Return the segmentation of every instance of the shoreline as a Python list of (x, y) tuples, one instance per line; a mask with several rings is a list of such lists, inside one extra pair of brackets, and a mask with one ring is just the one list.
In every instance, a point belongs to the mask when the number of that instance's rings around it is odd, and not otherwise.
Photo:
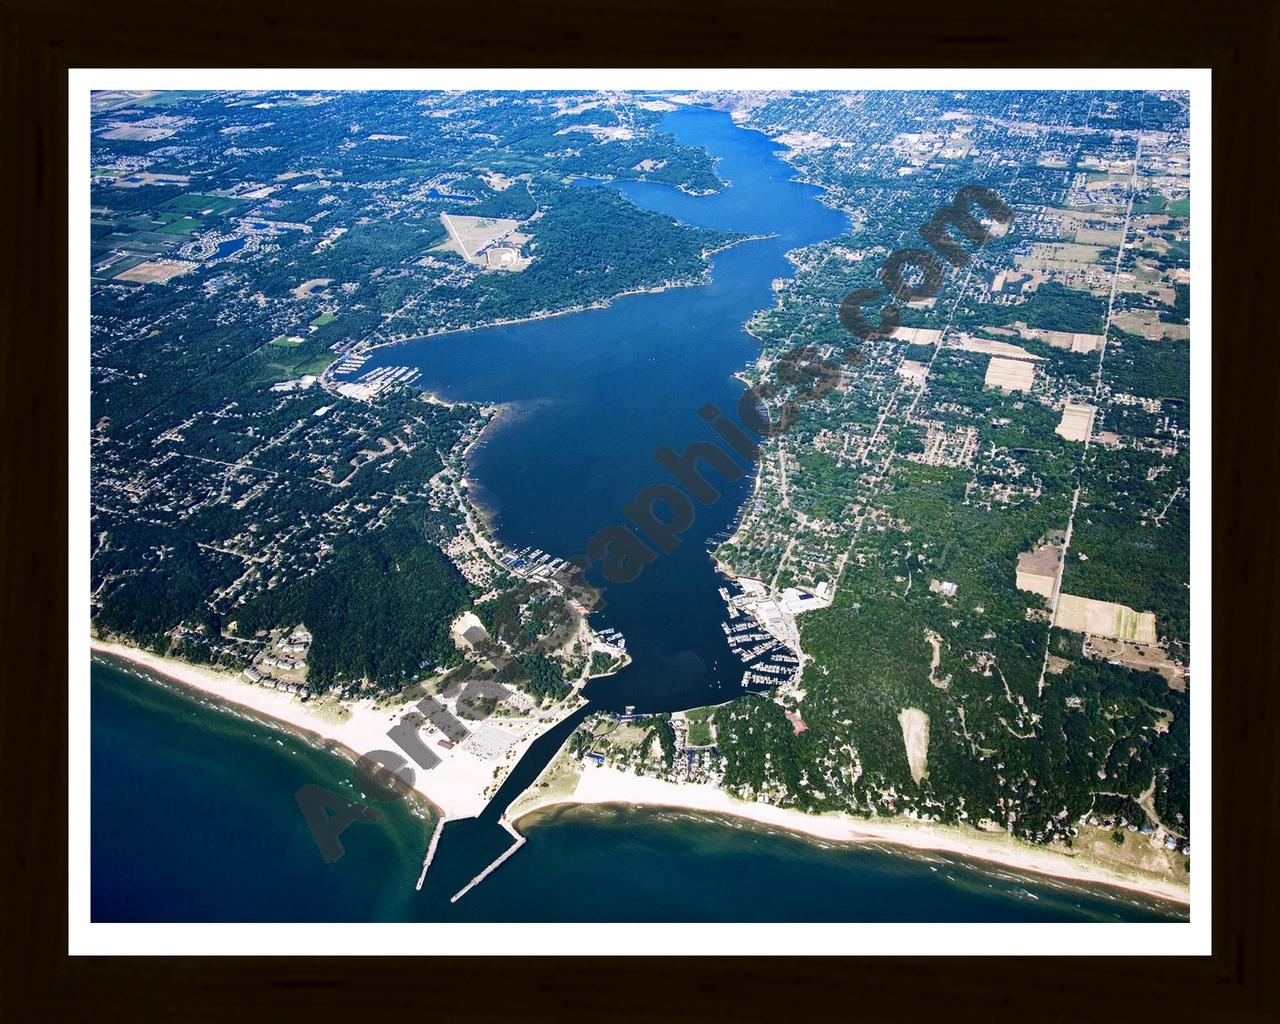
[[(454, 492), (464, 529), (474, 545), (485, 554), (496, 569), (506, 570), (501, 558), (517, 553), (499, 537), (497, 519), (499, 510), (485, 503), (486, 488), (479, 478), (470, 474), (475, 450), (482, 442), (487, 443), (499, 427), (510, 425), (513, 416), (520, 411), (520, 402), (508, 401), (487, 404), (481, 407), (485, 420), (475, 436), (449, 457), (458, 456), (459, 484), (465, 486), (466, 494), (458, 490)], [(598, 641), (599, 637), (587, 620), (589, 611), (560, 584), (556, 583), (556, 587), (583, 616), (583, 624), (592, 639)], [(625, 656), (622, 664), (610, 671), (590, 678), (598, 678), (615, 674), (631, 662), (630, 656)], [(545, 581), (550, 583), (557, 578), (553, 575)]]
[(710, 784), (674, 783), (651, 777), (640, 776), (608, 766), (584, 766), (574, 792), (543, 797), (520, 809), (511, 823), (514, 828), (531, 815), (559, 806), (621, 805), (663, 807), (747, 820), (804, 837), (848, 844), (875, 844), (958, 855), (979, 862), (1073, 882), (1117, 888), (1190, 907), (1190, 889), (1173, 881), (1110, 868), (1079, 855), (1025, 844), (1006, 833), (982, 833), (977, 830), (904, 819), (864, 819), (841, 813), (814, 815), (766, 804), (740, 801)]
[[(983, 833), (973, 829), (904, 819), (864, 819), (841, 813), (817, 815), (761, 803), (744, 802), (709, 784), (674, 783), (605, 766), (586, 766), (571, 793), (536, 797), (510, 818), (503, 811), (503, 821), (521, 837), (520, 825), (533, 815), (559, 807), (638, 806), (684, 810), (713, 821), (717, 817), (729, 817), (780, 830), (800, 837), (852, 845), (870, 844), (961, 856), (982, 863), (1081, 884), (1116, 888), (1190, 907), (1190, 888), (1169, 880), (1110, 868), (1079, 855), (1025, 844), (1004, 833)], [(374, 708), (371, 699), (347, 706), (352, 716), (339, 723), (324, 720), (292, 696), (244, 683), (228, 673), (167, 658), (121, 644), (91, 638), (91, 651), (113, 657), (163, 678), (151, 685), (172, 685), (210, 699), (218, 711), (245, 715), (355, 764), (362, 757), (348, 741), (365, 734), (373, 742), (364, 749), (386, 747), (387, 708)], [(417, 772), (409, 797), (436, 818), (433, 834), (447, 821), (476, 816), (489, 799), (465, 786), (467, 771), (446, 772), (447, 760), (431, 772)], [(396, 711), (412, 708), (411, 702), (401, 702)], [(491, 762), (479, 762), (488, 772)]]
[(481, 407), (484, 422), (473, 438), (458, 451), (459, 483), (466, 487), (466, 495), (456, 492), (465, 527), (478, 545), (481, 534), (469, 522), (470, 515), (474, 514), (487, 542), (493, 544), (496, 540), (496, 510), (486, 506), (483, 500), (484, 486), (470, 474), (473, 453), (482, 442), (487, 443), (492, 432), (510, 420), (515, 402), (491, 403)]
[[(90, 651), (117, 658), (212, 700), (219, 710), (253, 716), (312, 745), (336, 753), (355, 764), (368, 752), (396, 748), (386, 734), (404, 715), (414, 711), (417, 700), (392, 697), (380, 705), (373, 697), (345, 703), (323, 698), (304, 703), (283, 692), (254, 685), (228, 672), (160, 656), (124, 644), (90, 637)], [(577, 700), (571, 706), (557, 705), (534, 717), (494, 716), (486, 719), (482, 728), (504, 732), (511, 740), (501, 758), (483, 758), (470, 751), (465, 741), (449, 749), (431, 748), (442, 760), (430, 770), (415, 769), (410, 798), (426, 804), (441, 822), (478, 816), (533, 742), (581, 705)], [(495, 769), (506, 769), (495, 779)]]
[[(186, 677), (179, 668), (188, 668), (199, 671), (202, 667), (162, 657), (118, 643), (94, 638), (91, 642), (91, 664), (95, 654), (117, 659), (160, 678), (146, 681), (192, 700), (204, 699), (205, 706), (286, 734), (305, 743), (312, 748), (336, 755), (356, 766), (362, 756), (349, 746), (306, 725), (296, 723), (253, 705), (204, 687)], [(413, 787), (407, 793), (410, 800), (441, 824), (448, 820), (443, 810), (418, 788)], [(236, 680), (231, 674), (208, 668), (208, 674)]]
[[(459, 334), (521, 324), (607, 308), (617, 300), (631, 296), (663, 293), (677, 288), (700, 287), (710, 283), (711, 267), (707, 264), (695, 277), (671, 279), (656, 285), (628, 289), (589, 303), (555, 310), (544, 310), (523, 316), (495, 320), (483, 323), (451, 328), (373, 343), (361, 351), (366, 352)], [(700, 252), (700, 258), (708, 261), (711, 257), (743, 243), (777, 237), (774, 235), (749, 235)]]

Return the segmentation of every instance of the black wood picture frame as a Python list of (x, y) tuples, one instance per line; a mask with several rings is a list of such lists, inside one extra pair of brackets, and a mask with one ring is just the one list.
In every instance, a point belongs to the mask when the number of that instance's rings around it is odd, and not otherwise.
[[(674, 0), (604, 6), (575, 0), (539, 0), (493, 8), (393, 0), (285, 5), (243, 0), (191, 6), (140, 0), (125, 5), (0, 1), (0, 102), (4, 109), (3, 167), (5, 372), (0, 373), (0, 416), (7, 481), (0, 497), (7, 667), (0, 735), (8, 783), (0, 839), (0, 923), (5, 939), (0, 1017), (15, 1021), (224, 1020), (235, 1017), (510, 1019), (515, 1016), (682, 1021), (715, 1017), (745, 1020), (851, 1019), (987, 1021), (1020, 1011), (1039, 1019), (1135, 1014), (1170, 1021), (1280, 1020), (1277, 884), (1271, 863), (1280, 805), (1275, 717), (1280, 710), (1269, 627), (1276, 621), (1277, 439), (1270, 266), (1275, 217), (1280, 3), (1248, 0), (1149, 2), (1091, 8), (1000, 2), (969, 6), (929, 0), (899, 5), (822, 2), (697, 4)], [(426, 67), (503, 66), (584, 67), (1210, 67), (1213, 71), (1213, 798), (1213, 955), (1193, 958), (678, 959), (524, 958), (491, 959), (113, 958), (67, 956), (67, 601), (67, 501), (67, 69), (99, 67)], [(595, 952), (584, 930), (563, 953)]]

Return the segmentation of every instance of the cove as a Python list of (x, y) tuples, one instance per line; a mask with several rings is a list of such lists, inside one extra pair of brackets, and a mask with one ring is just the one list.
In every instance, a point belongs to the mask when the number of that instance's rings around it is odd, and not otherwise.
[[(846, 215), (821, 203), (819, 188), (798, 182), (767, 136), (737, 126), (726, 113), (703, 108), (681, 108), (662, 119), (661, 129), (713, 156), (723, 189), (701, 197), (658, 183), (579, 181), (579, 187), (613, 187), (634, 204), (690, 225), (737, 232), (752, 238), (712, 256), (706, 283), (621, 297), (604, 308), (424, 339), (378, 350), (365, 369), (407, 364), (420, 371), (418, 386), (448, 400), (504, 405), (506, 412), (473, 453), (468, 473), (500, 539), (510, 550), (533, 546), (561, 558), (574, 558), (600, 528), (626, 521), (623, 510), (647, 485), (674, 482), (652, 455), (665, 445), (681, 453), (694, 442), (719, 440), (697, 413), (709, 403), (734, 418), (745, 387), (734, 375), (759, 357), (759, 345), (744, 329), (752, 314), (773, 304), (773, 283), (794, 273), (787, 252), (839, 235), (849, 227)], [(727, 614), (709, 547), (724, 536), (751, 490), (754, 466), (731, 483), (710, 474), (721, 498), (701, 506), (673, 553), (660, 555), (631, 583), (606, 583), (595, 568), (587, 578), (603, 588), (604, 605), (591, 616), (592, 626), (620, 630), (633, 662), (615, 675), (587, 684), (588, 706), (531, 747), (479, 818), (446, 825), (431, 871), (431, 882), (452, 892), (510, 844), (497, 822), (510, 802), (533, 782), (580, 720), (592, 710), (664, 712), (723, 702), (743, 696), (743, 664), (730, 652), (721, 624)]]
[[(878, 849), (835, 847), (731, 821), (653, 808), (558, 808), (527, 818), (525, 847), (459, 903), (448, 898), (511, 843), (496, 821), (511, 801), (533, 781), (581, 719), (592, 710), (672, 711), (740, 697), (740, 668), (718, 627), (725, 613), (706, 543), (726, 528), (750, 493), (750, 472), (699, 513), (674, 554), (660, 557), (633, 583), (608, 586), (594, 625), (624, 633), (633, 664), (587, 687), (588, 705), (534, 743), (479, 818), (449, 823), (422, 893), (413, 891), (431, 824), (392, 803), (383, 822), (343, 833), (346, 856), (331, 866), (321, 860), (292, 798), (300, 784), (350, 787), (348, 762), (100, 661), (92, 668), (92, 917), (106, 921), (977, 921), (1166, 920), (1185, 916), (1182, 908), (1100, 888), (1086, 889), (959, 860)], [(623, 508), (648, 484), (671, 480), (651, 457), (664, 444), (679, 450), (716, 436), (696, 414), (708, 402), (731, 414), (744, 388), (732, 375), (757, 358), (760, 348), (742, 327), (754, 312), (773, 304), (772, 282), (792, 275), (786, 252), (842, 234), (848, 220), (820, 202), (818, 189), (795, 181), (769, 140), (716, 111), (685, 107), (664, 118), (662, 129), (713, 154), (726, 189), (695, 197), (663, 185), (635, 181), (582, 186), (614, 188), (635, 203), (691, 224), (764, 236), (714, 255), (707, 284), (619, 298), (603, 309), (438, 337), (378, 350), (368, 365), (414, 365), (423, 373), (419, 385), (447, 399), (508, 405), (510, 413), (486, 434), (469, 467), (501, 540), (511, 548), (535, 546), (559, 558), (576, 556), (600, 527), (624, 521)]]
[[(710, 403), (733, 417), (745, 386), (732, 375), (757, 358), (760, 346), (743, 328), (752, 314), (773, 304), (772, 283), (793, 273), (787, 251), (837, 236), (849, 226), (845, 215), (820, 203), (818, 188), (797, 182), (769, 138), (737, 126), (727, 114), (703, 108), (683, 108), (665, 117), (660, 128), (711, 153), (726, 187), (712, 195), (694, 196), (662, 184), (629, 181), (584, 187), (613, 187), (637, 205), (694, 225), (760, 236), (713, 255), (707, 284), (619, 297), (606, 308), (430, 338), (379, 350), (367, 366), (411, 365), (421, 372), (419, 386), (449, 400), (505, 404), (508, 411), (473, 454), (470, 472), (499, 537), (509, 548), (537, 547), (557, 557), (573, 558), (602, 527), (626, 521), (623, 510), (649, 484), (674, 482), (652, 457), (664, 445), (681, 452), (697, 441), (719, 441), (697, 411)], [(592, 682), (585, 694), (596, 709), (659, 712), (719, 703), (741, 695), (741, 663), (730, 652), (720, 627), (726, 613), (707, 543), (725, 530), (750, 492), (753, 466), (742, 478), (727, 484), (710, 474), (722, 498), (700, 507), (673, 554), (659, 556), (630, 584), (604, 584), (604, 607), (591, 617), (594, 627), (619, 629), (626, 638), (633, 663), (616, 675)]]

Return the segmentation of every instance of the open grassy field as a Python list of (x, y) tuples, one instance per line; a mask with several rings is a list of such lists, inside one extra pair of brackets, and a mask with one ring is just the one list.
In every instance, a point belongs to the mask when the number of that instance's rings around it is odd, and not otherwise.
[(328, 350), (319, 353), (297, 349), (287, 343), (283, 345), (270, 342), (257, 352), (258, 364), (252, 377), (255, 382), (272, 383), (295, 379), (308, 375), (318, 376), (338, 357)]
[(1121, 228), (1109, 229), (1100, 229), (1081, 227), (1075, 231), (1075, 242), (1086, 245), (1097, 245), (1110, 246), (1119, 245), (1123, 238), (1123, 232)]
[(1058, 627), (1070, 631), (1146, 644), (1156, 643), (1155, 615), (1151, 612), (1138, 612), (1131, 608), (1113, 602), (1101, 601), (1063, 593), (1060, 597), (1054, 624)]
[(1086, 267), (1096, 265), (1103, 246), (1074, 242), (1052, 243), (1038, 242), (1033, 245), (1029, 255), (1015, 257), (1015, 265), (1021, 271), (1064, 272), (1080, 271)]
[(512, 232), (517, 226), (517, 221), (503, 218), (489, 218), (444, 214), (439, 218), (449, 235), (450, 241), (446, 246), (457, 251), (468, 261), (473, 261), (476, 254), (492, 243)]
[(1157, 646), (1129, 643), (1095, 636), (1091, 641), (1092, 653), (1097, 657), (1141, 671), (1153, 670), (1161, 674), (1172, 689), (1185, 692), (1188, 671), (1171, 660), (1167, 652)]
[(201, 220), (188, 216), (181, 216), (160, 227), (156, 228), (157, 232), (168, 234), (184, 234), (195, 230), (201, 226)]
[(686, 719), (688, 723), (688, 745), (693, 746), (709, 746), (715, 741), (710, 721), (712, 713), (712, 708), (698, 708), (686, 712)]
[(1113, 315), (1112, 324), (1127, 333), (1140, 335), (1148, 340), (1159, 340), (1166, 337), (1177, 340), (1189, 339), (1190, 331), (1189, 325), (1167, 323), (1160, 320), (1158, 310), (1139, 310), (1122, 311)]

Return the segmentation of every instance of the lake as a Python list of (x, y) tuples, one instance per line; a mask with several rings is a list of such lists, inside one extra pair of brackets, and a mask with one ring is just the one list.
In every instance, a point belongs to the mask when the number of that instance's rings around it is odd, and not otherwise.
[[(742, 669), (719, 627), (726, 613), (707, 543), (723, 534), (749, 494), (751, 474), (746, 472), (699, 512), (674, 552), (651, 563), (634, 583), (604, 585), (605, 604), (591, 621), (623, 632), (633, 664), (588, 686), (589, 706), (532, 746), (481, 818), (448, 825), (423, 893), (413, 892), (429, 829), (404, 806), (392, 806), (379, 824), (347, 829), (348, 856), (324, 865), (292, 800), (297, 787), (309, 781), (334, 789), (350, 776), (346, 762), (272, 730), (193, 703), (104, 663), (93, 666), (93, 911), (100, 920), (798, 920), (1155, 920), (1179, 911), (1134, 896), (1081, 889), (943, 858), (864, 847), (850, 849), (676, 812), (580, 808), (547, 812), (527, 826), (527, 846), (455, 906), (446, 899), (510, 844), (497, 816), (533, 780), (588, 710), (670, 711), (740, 698)], [(760, 348), (741, 325), (773, 301), (772, 282), (793, 273), (785, 252), (841, 234), (847, 218), (820, 203), (818, 189), (796, 182), (765, 136), (737, 127), (725, 113), (682, 108), (662, 123), (681, 141), (706, 147), (729, 187), (711, 196), (694, 196), (653, 183), (584, 184), (617, 189), (635, 203), (692, 224), (762, 236), (714, 255), (709, 284), (619, 298), (606, 308), (427, 339), (379, 350), (364, 368), (408, 364), (421, 370), (420, 386), (447, 399), (507, 405), (507, 412), (476, 451), (470, 469), (502, 540), (511, 548), (535, 546), (561, 559), (578, 555), (599, 528), (624, 521), (623, 509), (643, 487), (671, 479), (653, 457), (655, 450), (717, 439), (698, 411), (709, 404), (732, 416), (745, 389), (732, 375), (756, 359)]]
[[(773, 304), (772, 283), (794, 271), (784, 255), (792, 249), (838, 235), (848, 227), (845, 215), (820, 203), (818, 188), (796, 182), (765, 135), (737, 127), (725, 113), (691, 107), (666, 116), (662, 126), (684, 143), (702, 145), (718, 159), (717, 171), (731, 186), (710, 196), (693, 196), (659, 183), (627, 182), (610, 185), (637, 204), (694, 225), (770, 237), (748, 241), (714, 255), (709, 284), (620, 297), (607, 308), (437, 337), (378, 350), (363, 369), (409, 364), (423, 373), (417, 385), (447, 399), (508, 405), (506, 413), (475, 453), (470, 470), (501, 539), (511, 548), (534, 546), (562, 559), (579, 555), (599, 528), (627, 522), (623, 510), (649, 484), (673, 482), (653, 454), (666, 445), (681, 453), (693, 442), (720, 440), (698, 413), (708, 403), (734, 418), (745, 386), (732, 376), (759, 357), (759, 345), (742, 327), (754, 312)], [(742, 664), (730, 651), (720, 626), (727, 612), (717, 590), (724, 585), (707, 551), (708, 540), (722, 535), (751, 490), (750, 471), (727, 484), (709, 474), (723, 497), (699, 511), (674, 553), (657, 558), (633, 583), (604, 585), (605, 606), (592, 624), (622, 631), (634, 663), (619, 673), (589, 685), (587, 695), (597, 708), (620, 711), (630, 704), (642, 713), (677, 710), (741, 697)]]

